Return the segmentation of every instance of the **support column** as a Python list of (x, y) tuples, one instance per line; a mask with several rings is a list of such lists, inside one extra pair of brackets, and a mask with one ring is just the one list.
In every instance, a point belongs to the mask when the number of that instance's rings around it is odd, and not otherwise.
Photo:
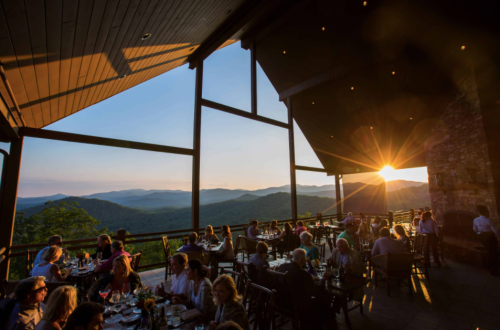
[(337, 216), (337, 220), (342, 220), (342, 202), (341, 193), (340, 188), (341, 190), (340, 181), (340, 174), (335, 174), (335, 180), (336, 198), (336, 202)]
[(200, 61), (196, 68), (195, 98), (194, 128), (193, 147), (194, 153), (193, 157), (192, 176), (192, 222), (191, 227), (194, 232), (199, 232), (199, 218), (200, 186), (200, 159), (201, 137), (201, 126), (202, 108), (201, 104), (202, 100), (203, 76), (203, 61)]
[[(6, 257), (10, 254), (10, 247), (12, 244), (13, 230), (14, 224), (18, 190), (19, 178), (21, 163), (23, 143), (23, 137), (11, 141), (10, 152), (7, 163), (5, 179), (2, 204), (0, 211), (0, 228), (2, 229), (0, 232), (0, 245), (7, 248), (5, 252)], [(8, 276), (10, 260), (8, 259), (0, 264), (0, 278), (8, 279)]]
[(288, 122), (289, 126), (288, 130), (289, 134), (289, 145), (290, 167), (290, 174), (291, 196), (291, 201), (292, 219), (294, 220), (294, 224), (297, 220), (297, 201), (296, 180), (295, 157), (294, 139), (293, 118), (292, 104), (291, 99), (290, 97), (287, 98), (288, 118)]
[(257, 78), (256, 74), (257, 69), (256, 68), (257, 64), (256, 57), (256, 43), (257, 42), (253, 41), (251, 47), (251, 112), (253, 115), (257, 115)]

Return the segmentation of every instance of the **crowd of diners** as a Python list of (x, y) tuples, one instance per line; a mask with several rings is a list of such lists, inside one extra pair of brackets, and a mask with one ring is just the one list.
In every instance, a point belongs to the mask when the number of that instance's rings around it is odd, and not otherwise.
[[(39, 252), (34, 262), (32, 276), (19, 282), (14, 293), (0, 301), (0, 310), (5, 311), (7, 306), (12, 306), (4, 325), (5, 330), (71, 330), (102, 329), (104, 307), (99, 293), (108, 289), (133, 291), (143, 286), (139, 274), (131, 269), (129, 255), (121, 241), (111, 242), (109, 235), (99, 235), (96, 253), (102, 253), (103, 263), (96, 262), (95, 269), (99, 275), (88, 291), (88, 302), (77, 304), (77, 290), (71, 286), (61, 286), (54, 290), (46, 300), (47, 282), (64, 281), (70, 272), (62, 274), (56, 262), (68, 257), (68, 251), (62, 248), (63, 241), (61, 236), (53, 236), (48, 239), (48, 245)], [(220, 243), (219, 239), (211, 226), (206, 226), (204, 235), (200, 237), (194, 232), (189, 235), (187, 244), (181, 248), (179, 253), (172, 256), (170, 265), (173, 276), (170, 291), (166, 290), (163, 282), (156, 287), (155, 294), (169, 299), (172, 303), (185, 305), (190, 309), (197, 309), (211, 329), (240, 329), (249, 330), (248, 318), (232, 277), (227, 275), (220, 275), (212, 283), (207, 276), (207, 268), (198, 260), (189, 260), (185, 252), (206, 250), (200, 242)], [(319, 249), (312, 242), (313, 236), (303, 222), (298, 220), (295, 229), (287, 222), (281, 230), (275, 220), (268, 228), (275, 233), (278, 247), (289, 248), (294, 236), (301, 246), (292, 249), (292, 262), (281, 264), (277, 270), (289, 273), (293, 286), (299, 288), (294, 296), (301, 311), (300, 316), (302, 328), (319, 328), (326, 320), (330, 304), (323, 293), (325, 279), (313, 276), (305, 270), (307, 261), (320, 259)], [(393, 236), (386, 221), (377, 216), (372, 223), (361, 213), (357, 219), (350, 212), (343, 222), (344, 231), (339, 234), (327, 263), (336, 268), (342, 265), (347, 273), (362, 276), (366, 271), (366, 265), (361, 253), (357, 251), (361, 240), (372, 241), (371, 257), (390, 253), (411, 252), (411, 241), (403, 225), (395, 224)], [(480, 216), (473, 221), (473, 229), (488, 252), (491, 270), (494, 274), (498, 271), (497, 258), (498, 243), (496, 237), (500, 232), (490, 218), (488, 209), (480, 204), (477, 208)], [(437, 266), (441, 266), (437, 250), (438, 228), (430, 212), (419, 212), (412, 224), (419, 226), (419, 232), (426, 234), (425, 263), (430, 266), (430, 251)], [(249, 262), (253, 263), (259, 272), (258, 283), (263, 286), (268, 285), (264, 270), (270, 267), (268, 260), (269, 245), (260, 240), (256, 246), (256, 253), (250, 257)], [(235, 258), (230, 227), (224, 224), (221, 228), (222, 248), (212, 257), (227, 260)], [(252, 219), (247, 233), (247, 237), (256, 239), (260, 234), (257, 219)], [(354, 292), (354, 300), (363, 298), (363, 287)], [(332, 309), (340, 310), (340, 305), (334, 301)]]

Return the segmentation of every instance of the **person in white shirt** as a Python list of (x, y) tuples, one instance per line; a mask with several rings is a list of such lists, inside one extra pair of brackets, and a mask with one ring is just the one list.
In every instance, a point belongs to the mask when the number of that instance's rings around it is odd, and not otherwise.
[(487, 207), (483, 205), (477, 205), (477, 209), (480, 216), (474, 219), (473, 224), (473, 229), (478, 235), (480, 241), (487, 250), (488, 260), (488, 265), (490, 268), (491, 273), (495, 275), (498, 274), (498, 265), (497, 261), (498, 253), (498, 241), (496, 235), (500, 235), (500, 231), (494, 223), (489, 217), (490, 216), (489, 211)]
[(354, 225), (355, 219), (356, 218), (352, 217), (352, 212), (349, 212), (348, 215), (348, 217), (343, 220), (344, 227), (345, 226), (349, 223), (353, 223)]
[(426, 238), (425, 242), (424, 253), (425, 264), (430, 267), (430, 248), (432, 248), (432, 252), (434, 261), (438, 266), (441, 266), (441, 263), (439, 259), (439, 255), (437, 250), (438, 236), (437, 237), (438, 231), (437, 223), (433, 220), (431, 211), (427, 211), (423, 213), (422, 218), (419, 223), (420, 231), (421, 233), (426, 234)]
[(373, 256), (390, 253), (399, 253), (404, 252), (402, 245), (398, 242), (390, 237), (390, 231), (388, 227), (383, 227), (379, 231), (381, 238), (377, 239), (374, 244), (371, 255)]
[(178, 253), (173, 255), (171, 259), (171, 269), (173, 276), (171, 289), (171, 293), (167, 293), (166, 294), (163, 281), (156, 289), (156, 294), (169, 299), (172, 300), (173, 297), (178, 297), (185, 301), (188, 297), (188, 293), (191, 282), (187, 277), (186, 273), (186, 269), (188, 258), (185, 253)]

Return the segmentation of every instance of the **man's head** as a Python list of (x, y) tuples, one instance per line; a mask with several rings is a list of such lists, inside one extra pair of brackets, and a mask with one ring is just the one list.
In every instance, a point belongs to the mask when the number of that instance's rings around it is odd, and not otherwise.
[(348, 217), (351, 218), (352, 218), (352, 212), (348, 212)]
[(303, 221), (297, 221), (296, 225), (297, 223), (297, 227), (303, 227), (304, 225)]
[(489, 217), (489, 212), (488, 208), (484, 205), (477, 205), (476, 207), (479, 214), (486, 217)]
[(42, 302), (45, 298), (47, 291), (44, 280), (45, 280), (45, 276), (35, 276), (23, 280), (19, 282), (15, 289), (15, 295), (18, 301), (24, 304), (33, 305)]
[(356, 230), (355, 226), (351, 223), (348, 223), (345, 228), (346, 231), (351, 235), (355, 234)]
[(420, 216), (424, 213), (422, 211), (418, 211), (417, 214), (419, 216)]
[(116, 253), (124, 250), (124, 246), (122, 241), (118, 240), (116, 241), (114, 241), (111, 245), (111, 253), (114, 254)]
[(253, 227), (257, 227), (258, 223), (259, 222), (255, 219), (252, 219), (251, 222), (251, 226)]
[(188, 239), (190, 244), (194, 244), (196, 241), (198, 237), (198, 234), (194, 232), (193, 232), (188, 235)]
[(178, 253), (174, 255), (173, 255), (171, 259), (171, 269), (172, 273), (178, 275), (182, 273), (186, 267), (187, 266), (188, 258), (186, 254), (184, 253)]
[(264, 242), (258, 242), (256, 248), (257, 254), (262, 255), (266, 255), (268, 250), (268, 244), (267, 244)]
[(348, 249), (349, 248), (349, 244), (347, 240), (343, 238), (338, 238), (336, 242), (336, 246), (341, 254), (345, 253)]
[(293, 261), (297, 263), (298, 265), (302, 267), (307, 263), (306, 256), (306, 252), (304, 249), (298, 248), (294, 250), (293, 255)]
[(64, 330), (99, 330), (103, 329), (102, 323), (103, 321), (102, 313), (104, 312), (104, 306), (97, 303), (91, 302), (83, 302), (77, 307), (69, 317), (67, 321)]
[(379, 234), (380, 232), (380, 236), (384, 237), (388, 237), (390, 236), (390, 232), (389, 228), (385, 227), (384, 226), (381, 230), (380, 228)]
[(48, 240), (48, 246), (56, 246), (61, 247), (63, 243), (62, 238), (62, 237), (58, 235), (53, 235), (55, 236), (51, 236)]

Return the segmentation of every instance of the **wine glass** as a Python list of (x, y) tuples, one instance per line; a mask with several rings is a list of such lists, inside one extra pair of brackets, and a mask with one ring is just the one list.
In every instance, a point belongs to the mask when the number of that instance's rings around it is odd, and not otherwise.
[(96, 257), (96, 258), (99, 262), (102, 258), (102, 252), (97, 252)]
[(179, 312), (175, 312), (173, 313), (172, 314), (171, 323), (173, 327), (178, 327), (180, 325), (181, 321), (181, 320)]
[(340, 273), (340, 272), (339, 268), (333, 268), (333, 275), (335, 276), (336, 280), (336, 281), (334, 282), (339, 283)]
[(106, 298), (110, 292), (112, 290), (108, 289), (106, 289), (102, 291), (99, 291), (99, 294), (103, 300), (106, 307), (107, 307), (107, 303)]
[(130, 286), (128, 282), (127, 283), (123, 283), (122, 288), (122, 297), (123, 297), (125, 301), (129, 301), (128, 300), (130, 293)]

